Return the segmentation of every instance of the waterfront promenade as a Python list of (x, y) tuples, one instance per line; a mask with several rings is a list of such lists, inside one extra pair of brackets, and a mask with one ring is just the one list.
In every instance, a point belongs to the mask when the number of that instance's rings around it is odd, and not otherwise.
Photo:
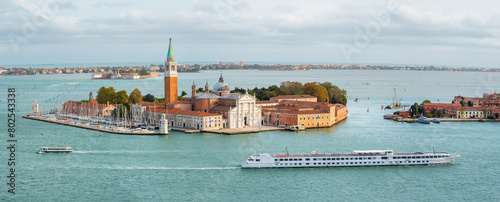
[[(478, 119), (472, 118), (468, 119), (450, 118), (438, 118), (440, 122), (500, 122), (500, 120), (498, 119)], [(392, 119), (393, 121), (400, 122), (414, 123), (418, 120), (417, 119), (407, 118), (403, 119)], [(428, 118), (431, 120), (434, 118)]]

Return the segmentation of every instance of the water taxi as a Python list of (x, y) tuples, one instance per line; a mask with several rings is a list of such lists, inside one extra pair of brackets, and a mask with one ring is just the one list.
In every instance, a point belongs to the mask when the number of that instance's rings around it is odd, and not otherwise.
[(290, 127), (290, 130), (295, 131), (297, 131), (306, 130), (306, 129), (305, 125), (294, 125)]
[(293, 155), (289, 155), (287, 150), (287, 155), (272, 155), (268, 153), (263, 153), (251, 156), (242, 164), (242, 168), (286, 168), (309, 167), (356, 167), (379, 166), (405, 166), (428, 165), (448, 164), (452, 162), (461, 155), (457, 154), (440, 152), (424, 152), (402, 153), (394, 153), (393, 150), (356, 150), (349, 154), (332, 153), (330, 154), (319, 154), (314, 151), (309, 154)]
[(42, 147), (41, 149), (37, 149), (37, 152), (40, 153), (71, 153), (73, 151), (72, 148), (73, 147)]

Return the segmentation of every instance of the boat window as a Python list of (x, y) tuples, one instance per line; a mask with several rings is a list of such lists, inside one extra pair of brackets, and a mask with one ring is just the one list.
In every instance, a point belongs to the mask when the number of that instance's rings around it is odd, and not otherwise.
[(382, 159), (387, 159), (387, 157), (382, 157)]
[(256, 161), (260, 161), (260, 159), (256, 159)]
[(331, 158), (327, 158), (327, 160), (331, 160)]
[(308, 161), (311, 159), (309, 158), (304, 159), (307, 161)]
[(306, 165), (309, 165), (309, 163), (306, 163)]
[(298, 159), (294, 159), (294, 161), (298, 161)]
[(316, 158), (313, 158), (314, 161), (316, 161)]
[(284, 161), (288, 161), (288, 159), (284, 159)]
[(279, 159), (279, 161), (283, 161), (283, 159)]
[(275, 159), (275, 161), (278, 161), (278, 159)]
[(341, 158), (341, 160), (344, 160), (344, 158)]

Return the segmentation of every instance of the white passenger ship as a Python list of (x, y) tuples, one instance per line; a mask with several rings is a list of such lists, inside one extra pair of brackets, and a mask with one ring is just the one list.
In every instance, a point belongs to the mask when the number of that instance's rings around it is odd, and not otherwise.
[(329, 154), (319, 154), (314, 151), (310, 154), (298, 155), (288, 155), (288, 150), (286, 155), (271, 155), (267, 153), (263, 153), (251, 156), (242, 164), (242, 168), (272, 168), (305, 167), (350, 167), (373, 166), (403, 166), (428, 165), (449, 164), (461, 155), (457, 154), (440, 152), (428, 152), (424, 153), (420, 152), (408, 153), (395, 153), (391, 150), (356, 150), (349, 154), (339, 154), (335, 153)]
[(37, 152), (40, 153), (69, 153), (73, 151), (72, 148), (73, 147), (42, 147), (41, 149), (37, 149)]

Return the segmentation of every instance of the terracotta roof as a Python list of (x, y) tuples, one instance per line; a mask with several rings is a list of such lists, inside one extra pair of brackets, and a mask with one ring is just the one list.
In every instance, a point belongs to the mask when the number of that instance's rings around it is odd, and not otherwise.
[(275, 103), (279, 103), (276, 101), (266, 100), (264, 101), (256, 101), (256, 104), (266, 104)]
[(273, 99), (285, 99), (289, 98), (287, 99), (298, 98), (316, 98), (316, 97), (309, 95), (280, 95), (278, 96), (270, 98)]
[[(75, 101), (68, 101), (63, 104), (63, 105), (70, 106), (74, 106), (90, 108), (95, 108), (102, 109), (107, 107), (109, 105), (105, 104), (100, 104), (87, 102)], [(114, 106), (115, 107), (123, 105), (121, 104), (110, 104), (110, 106)]]
[(228, 111), (232, 108), (234, 108), (234, 106), (226, 105), (218, 105), (212, 108), (211, 109), (211, 110), (222, 111)]

